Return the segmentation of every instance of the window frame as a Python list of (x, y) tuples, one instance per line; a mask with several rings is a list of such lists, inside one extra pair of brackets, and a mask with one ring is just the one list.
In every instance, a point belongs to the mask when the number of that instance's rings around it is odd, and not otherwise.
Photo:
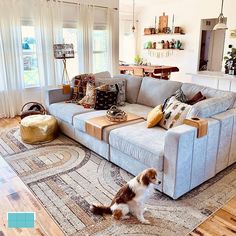
[[(32, 20), (24, 18), (21, 21), (21, 48), (22, 52), (23, 70), (23, 76), (22, 80), (23, 88), (25, 89), (40, 88), (40, 75), (39, 71), (38, 58), (37, 47), (36, 45), (35, 52), (29, 51), (28, 52), (26, 51), (22, 48), (23, 40), (23, 27), (32, 27), (34, 28), (34, 32), (36, 35), (35, 27)], [(24, 56), (35, 56), (37, 60), (37, 65), (38, 81), (37, 85), (36, 83), (31, 85), (27, 85), (25, 81), (25, 77), (24, 60)], [(36, 36), (35, 39), (36, 41)]]

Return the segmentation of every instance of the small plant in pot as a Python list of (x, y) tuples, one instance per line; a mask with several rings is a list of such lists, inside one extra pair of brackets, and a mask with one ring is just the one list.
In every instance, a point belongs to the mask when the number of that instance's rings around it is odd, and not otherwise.
[(224, 57), (225, 63), (225, 73), (228, 74), (232, 75), (236, 75), (236, 48), (235, 48), (231, 45), (229, 45), (229, 47), (230, 51), (226, 53), (228, 54), (228, 55)]
[(134, 58), (134, 63), (137, 65), (141, 65), (143, 61), (143, 59), (138, 55), (137, 54)]

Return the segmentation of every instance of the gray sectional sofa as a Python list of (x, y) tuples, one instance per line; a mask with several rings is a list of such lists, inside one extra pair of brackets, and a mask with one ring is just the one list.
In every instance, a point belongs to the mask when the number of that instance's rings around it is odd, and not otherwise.
[[(166, 130), (158, 126), (150, 129), (146, 128), (146, 121), (137, 121), (124, 126), (118, 125), (114, 128), (104, 131), (104, 141), (99, 140), (89, 135), (85, 131), (85, 126), (86, 120), (98, 116), (104, 115), (107, 111), (96, 111), (92, 109), (86, 109), (79, 105), (63, 102), (68, 99), (71, 95), (63, 95), (61, 89), (51, 89), (47, 91), (48, 112), (57, 118), (62, 132), (100, 155), (104, 158), (119, 166), (134, 175), (136, 175), (144, 169), (148, 167), (155, 167), (158, 171), (159, 177), (162, 181), (161, 185), (157, 187), (158, 190), (168, 195), (174, 199), (178, 198), (212, 177), (236, 161), (236, 94), (231, 92), (222, 91), (193, 84), (182, 83), (173, 81), (160, 80), (148, 77), (140, 78), (124, 75), (119, 75), (109, 79), (112, 81), (125, 80), (126, 86), (126, 105), (122, 107), (123, 110), (134, 113), (146, 118), (148, 112), (152, 110), (155, 106), (162, 103), (177, 90), (181, 88), (186, 95), (190, 98), (200, 90), (207, 99), (194, 105), (188, 114), (188, 117), (196, 116), (203, 117), (208, 119), (208, 134), (201, 138), (197, 138), (197, 132), (196, 128), (184, 124), (174, 128)], [(102, 73), (96, 76), (101, 77)]]

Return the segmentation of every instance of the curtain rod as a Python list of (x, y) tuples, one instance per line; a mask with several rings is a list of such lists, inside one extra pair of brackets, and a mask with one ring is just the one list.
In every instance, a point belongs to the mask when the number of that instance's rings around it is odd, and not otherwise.
[[(61, 0), (63, 1), (58, 1), (60, 2), (68, 4), (77, 5), (83, 5), (81, 3), (71, 2), (65, 1)], [(88, 6), (93, 6), (94, 7), (106, 9), (110, 7), (101, 6), (97, 5), (93, 5), (91, 4)], [(114, 10), (118, 10), (118, 8), (111, 8)], [(46, 0), (49, 2), (50, 0)], [(52, 0), (53, 1), (55, 2), (55, 0)]]

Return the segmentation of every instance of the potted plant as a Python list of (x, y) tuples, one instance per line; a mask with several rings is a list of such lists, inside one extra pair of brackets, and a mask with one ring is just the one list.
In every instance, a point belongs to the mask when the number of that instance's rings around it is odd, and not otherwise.
[(235, 48), (231, 45), (228, 46), (229, 48), (231, 50), (226, 53), (229, 55), (224, 57), (225, 63), (225, 73), (227, 74), (236, 75), (236, 48)]
[(138, 55), (137, 54), (134, 58), (134, 61), (136, 65), (141, 65), (143, 61), (143, 59)]

